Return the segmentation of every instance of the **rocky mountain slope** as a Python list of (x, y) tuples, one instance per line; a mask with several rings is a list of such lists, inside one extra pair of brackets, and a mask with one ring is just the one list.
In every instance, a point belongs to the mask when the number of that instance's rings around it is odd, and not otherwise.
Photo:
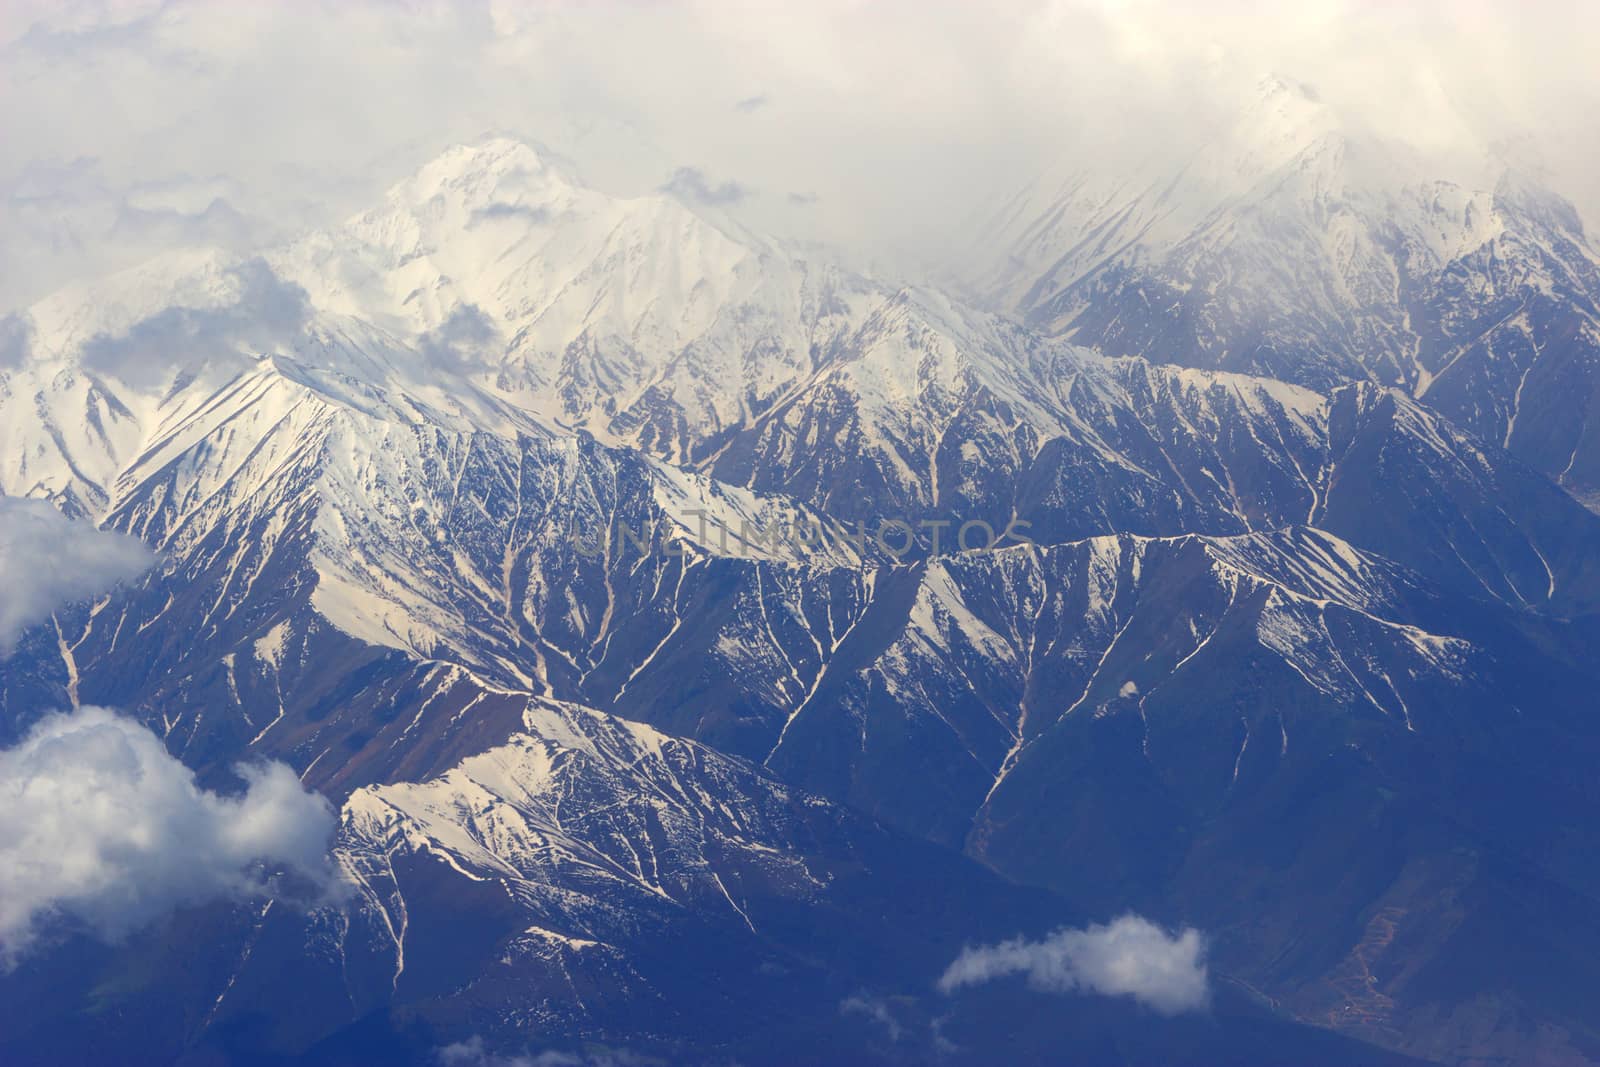
[[(161, 556), (147, 576), (28, 630), (0, 669), (0, 737), (10, 741), (53, 706), (111, 704), (142, 718), (206, 783), (225, 788), (239, 758), (280, 758), (342, 807), (337, 849), (353, 890), (339, 908), (202, 909), (122, 950), (83, 943), (0, 982), (109, 998), (157, 1060), (176, 1048), (341, 1056), (339, 1041), (382, 1037), (413, 1057), (474, 1035), (499, 1049), (592, 1042), (668, 1056), (775, 1062), (755, 1035), (789, 1012), (832, 1059), (922, 1063), (947, 1040), (981, 1063), (987, 1042), (1029, 1030), (992, 988), (948, 1004), (932, 987), (962, 946), (1136, 910), (1211, 934), (1215, 1017), (1162, 1022), (1073, 1000), (1027, 1053), (1042, 1063), (1071, 1034), (1092, 1063), (1238, 1054), (1242, 1062), (1349, 1062), (1348, 1038), (1446, 1063), (1470, 1055), (1594, 1058), (1600, 1038), (1582, 1007), (1548, 987), (1592, 988), (1592, 703), (1600, 522), (1496, 430), (1446, 416), (1412, 381), (1283, 380), (1191, 366), (1174, 350), (1112, 359), (921, 288), (884, 287), (658, 197), (617, 201), (581, 187), (524, 145), (495, 141), (446, 154), (345, 226), (243, 259), (196, 252), (57, 294), (26, 312), (27, 359), (0, 369), (0, 488), (142, 539)], [(38, 1001), (17, 992), (17, 1050), (39, 1055)], [(141, 962), (192, 975), (164, 1002)]]
[(1149, 166), (1107, 174), (1080, 163), (1038, 177), (978, 224), (961, 283), (984, 300), (1043, 330), (1115, 354), (1265, 375), (1324, 389), (1343, 382), (1368, 381), (1405, 390), (1469, 430), (1506, 447), (1593, 508), (1597, 498), (1596, 399), (1600, 391), (1600, 255), (1572, 207), (1540, 185), (1535, 169), (1492, 155), (1482, 174), (1444, 181), (1405, 148), (1350, 127), (1307, 87), (1276, 77), (1263, 82), (1233, 122), (1210, 132), (1181, 167)]

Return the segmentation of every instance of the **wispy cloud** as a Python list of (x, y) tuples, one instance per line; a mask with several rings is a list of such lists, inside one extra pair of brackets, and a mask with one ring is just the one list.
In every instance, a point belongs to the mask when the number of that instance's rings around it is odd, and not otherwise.
[(715, 182), (699, 169), (694, 167), (681, 167), (661, 186), (661, 190), (685, 199), (708, 205), (720, 206), (736, 204), (746, 199), (750, 194), (750, 190), (735, 181)]
[(899, 1042), (905, 1030), (899, 1020), (895, 1017), (888, 1004), (883, 998), (864, 993), (860, 993), (844, 999), (840, 1004), (841, 1014), (862, 1016), (881, 1026), (890, 1041)]
[(663, 1061), (618, 1049), (593, 1048), (580, 1053), (556, 1050), (509, 1052), (496, 1052), (489, 1047), (481, 1036), (475, 1035), (462, 1041), (452, 1043), (437, 1050), (435, 1058), (440, 1067), (658, 1067)]
[(1173, 934), (1141, 917), (1127, 914), (1107, 924), (1093, 924), (1084, 929), (1063, 929), (1039, 941), (1016, 939), (989, 946), (965, 949), (943, 974), (937, 986), (945, 993), (1015, 975), (1025, 976), (1031, 987), (1050, 992), (1129, 996), (1166, 1015), (1202, 1009), (1208, 1001), (1207, 970), (1204, 961), (1204, 940), (1199, 932), (1189, 927)]
[(13, 962), (33, 946), (50, 916), (67, 916), (102, 937), (114, 940), (176, 907), (217, 898), (245, 899), (275, 892), (279, 872), (292, 872), (320, 895), (335, 884), (328, 848), (335, 821), (331, 807), (322, 797), (305, 791), (293, 771), (281, 762), (240, 766), (239, 773), (247, 785), (243, 794), (230, 798), (199, 788), (190, 769), (169, 754), (158, 738), (141, 724), (103, 708), (87, 707), (42, 719), (16, 747), (0, 751), (0, 961)]
[(123, 335), (100, 335), (85, 343), (82, 359), (84, 367), (119, 378), (127, 384), (150, 386), (162, 383), (177, 369), (238, 369), (252, 356), (269, 351), (301, 333), (312, 314), (308, 297), (300, 286), (280, 279), (268, 264), (256, 257), (227, 270), (234, 287), (232, 303), (206, 308), (170, 307), (137, 323)]
[(8, 655), (24, 629), (47, 618), (51, 612), (67, 603), (100, 593), (143, 572), (153, 561), (153, 554), (138, 539), (118, 533), (103, 531), (86, 522), (70, 520), (45, 501), (0, 497), (0, 624), (0, 659)]
[(473, 212), (469, 220), (469, 225), (474, 225), (487, 220), (520, 220), (528, 224), (538, 224), (548, 221), (550, 217), (550, 211), (545, 207), (518, 203), (502, 202), (494, 202)]
[(426, 332), (420, 339), (419, 350), (430, 366), (458, 373), (482, 366), (491, 347), (499, 337), (499, 331), (493, 320), (476, 305), (464, 304), (455, 309), (446, 320), (434, 329)]

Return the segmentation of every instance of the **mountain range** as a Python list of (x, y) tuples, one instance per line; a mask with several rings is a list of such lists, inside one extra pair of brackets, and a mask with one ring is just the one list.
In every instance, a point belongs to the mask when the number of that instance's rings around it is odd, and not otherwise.
[[(0, 976), (0, 1054), (13, 1062), (290, 1063), (434, 1062), (450, 1047), (571, 1062), (1600, 1063), (1596, 833), (1600, 611), (1600, 260), (1572, 209), (1515, 171), (1480, 191), (1419, 177), (1384, 146), (1345, 135), (1304, 88), (1275, 79), (1248, 113), (1176, 173), (1044, 176), (977, 227), (973, 253), (941, 283), (886, 283), (665, 194), (623, 199), (588, 188), (540, 149), (503, 137), (449, 150), (346, 223), (247, 256), (197, 249), (65, 289), (10, 317), (0, 368), (0, 490), (144, 542), (157, 556), (148, 572), (25, 629), (0, 667), (0, 742), (16, 743), (51, 709), (111, 705), (140, 720), (210, 789), (231, 790), (240, 760), (282, 760), (338, 810), (333, 853), (347, 896), (309, 908), (274, 898), (195, 905), (108, 946), (80, 929)], [(962, 951), (1131, 913), (1204, 932), (1210, 1000), (1195, 1013), (1002, 981), (950, 992), (938, 982)]]
[(982, 216), (955, 282), (982, 302), (1006, 310), (1037, 329), (1115, 354), (1139, 355), (1159, 362), (1260, 374), (1321, 389), (1349, 381), (1366, 381), (1407, 392), (1478, 436), (1498, 443), (1593, 507), (1600, 480), (1595, 411), (1600, 389), (1600, 260), (1574, 207), (1544, 188), (1536, 170), (1507, 145), (1474, 184), (1432, 176), (1414, 150), (1348, 128), (1313, 89), (1277, 76), (1263, 81), (1249, 105), (1177, 165), (1165, 161), (1108, 174), (1070, 163), (1041, 176)]

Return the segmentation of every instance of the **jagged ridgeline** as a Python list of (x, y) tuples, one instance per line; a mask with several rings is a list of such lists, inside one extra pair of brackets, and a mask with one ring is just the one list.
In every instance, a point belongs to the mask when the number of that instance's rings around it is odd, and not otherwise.
[[(438, 1048), (475, 1038), (498, 1050), (615, 1051), (672, 1062), (990, 1062), (998, 1041), (1020, 1062), (1315, 1063), (1594, 1057), (1600, 1032), (1580, 996), (1600, 979), (1594, 793), (1600, 544), (1584, 398), (1593, 254), (1565, 211), (1523, 186), (1378, 201), (1342, 185), (1343, 145), (1308, 117), (1313, 135), (1257, 176), (1284, 178), (1248, 213), (1130, 193), (1114, 240), (1092, 219), (1043, 227), (1016, 205), (1014, 273), (971, 282), (987, 311), (933, 288), (885, 286), (660, 196), (618, 200), (583, 186), (535, 149), (506, 139), (450, 150), (347, 223), (248, 258), (186, 252), (30, 307), (28, 360), (0, 370), (0, 488), (142, 540), (160, 556), (146, 575), (25, 631), (0, 669), (0, 734), (14, 742), (49, 708), (99, 703), (135, 714), (212, 787), (241, 759), (281, 759), (340, 808), (335, 853), (350, 895), (328, 907), (199, 906), (108, 946), (80, 936), (0, 977), (0, 1050), (18, 1062), (221, 1055), (237, 1061), (433, 1061)], [(1167, 1017), (1137, 1004), (996, 985), (944, 992), (937, 981), (965, 947), (1107, 919), (1130, 910), (1206, 932), (1211, 1010)], [(1354, 266), (1306, 301), (1233, 268), (1266, 246), (1320, 265), (1321, 238), (1283, 220), (1310, 196), (1362, 220)], [(1281, 295), (1282, 307), (1239, 306), (1233, 293)]]

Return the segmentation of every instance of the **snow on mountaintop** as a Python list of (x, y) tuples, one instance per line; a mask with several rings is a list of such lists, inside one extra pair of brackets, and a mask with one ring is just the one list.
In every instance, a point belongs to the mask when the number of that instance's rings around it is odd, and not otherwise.
[[(542, 344), (560, 348), (597, 320), (628, 335), (653, 326), (657, 342), (671, 339), (670, 324), (644, 321), (646, 316), (683, 299), (702, 281), (717, 285), (746, 252), (675, 202), (663, 197), (615, 199), (571, 183), (528, 145), (497, 138), (481, 145), (454, 147), (390, 190), (380, 205), (329, 231), (311, 235), (275, 256), (283, 271), (315, 293), (320, 304), (416, 335), (440, 327), (463, 306), (478, 309), (499, 324), (532, 329)], [(687, 313), (680, 321), (685, 330), (702, 324)]]
[(1592, 508), (1600, 497), (1600, 258), (1574, 208), (1546, 188), (1526, 161), (1484, 144), (1478, 163), (1440, 162), (1339, 117), (1307, 90), (1279, 79), (1265, 83), (1231, 126), (1202, 131), (1188, 160), (1100, 170), (1074, 159), (1068, 169), (1040, 176), (972, 231), (956, 258), (964, 265), (957, 283), (980, 300), (1044, 332), (1112, 354), (1276, 377), (1326, 391), (1360, 380), (1406, 389), (1478, 436), (1497, 441)]
[[(1365, 253), (1360, 245), (1373, 239), (1361, 230), (1385, 225), (1426, 251), (1434, 265), (1473, 249), (1499, 232), (1487, 190), (1470, 188), (1484, 177), (1476, 172), (1442, 180), (1414, 150), (1350, 126), (1308, 86), (1273, 75), (1260, 82), (1229, 123), (1201, 129), (1188, 156), (1176, 165), (1158, 156), (1109, 173), (1073, 159), (1034, 178), (996, 213), (973, 221), (964, 252), (970, 266), (958, 282), (1001, 307), (1037, 314), (1051, 298), (1115, 263), (1158, 264), (1173, 256), (1184, 262), (1246, 242), (1252, 250), (1240, 263), (1265, 259), (1273, 289), (1296, 275), (1291, 264), (1306, 229), (1325, 230), (1316, 250), (1350, 272)], [(1184, 276), (1177, 271), (1172, 283), (1182, 289)]]
[[(746, 853), (746, 861), (787, 866), (800, 884), (811, 883), (801, 864), (781, 854), (792, 817), (788, 809), (801, 798), (736, 761), (696, 743), (574, 704), (533, 698), (523, 715), (524, 732), (431, 781), (369, 787), (352, 795), (343, 812), (343, 848), (353, 854), (391, 849), (397, 831), (408, 847), (434, 850), (464, 865), (474, 877), (509, 878), (535, 898), (579, 867), (596, 890), (612, 880), (671, 902), (681, 900), (687, 891), (712, 885), (715, 854), (703, 851), (709, 843)], [(640, 866), (628, 843), (649, 843), (653, 835), (634, 832), (628, 821), (654, 817), (674, 852), (674, 864)], [(563, 818), (562, 803), (573, 790), (606, 794), (611, 804), (590, 803)], [(585, 817), (584, 813), (622, 808), (611, 820)], [(602, 907), (590, 900), (583, 911)]]
[[(382, 934), (392, 942), (394, 984), (407, 967), (409, 901), (403, 860), (427, 856), (463, 879), (496, 885), (524, 931), (499, 950), (500, 968), (571, 952), (607, 957), (612, 975), (631, 972), (624, 950), (642, 928), (700, 907), (754, 933), (756, 928), (742, 899), (773, 894), (806, 902), (826, 890), (832, 877), (826, 867), (813, 874), (805, 853), (807, 808), (820, 804), (709, 748), (573, 704), (532, 698), (522, 716), (523, 730), (428, 781), (374, 785), (352, 793), (341, 811), (336, 857)], [(563, 1002), (520, 1006), (545, 1015), (588, 1014), (582, 996)], [(561, 972), (570, 983), (581, 962), (570, 959)]]
[(599, 432), (614, 409), (627, 409), (650, 389), (665, 390), (712, 426), (746, 415), (745, 396), (765, 397), (808, 363), (811, 322), (832, 313), (833, 271), (814, 269), (747, 233), (733, 235), (666, 194), (618, 199), (578, 185), (526, 145), (498, 138), (477, 146), (454, 148), (390, 191), (380, 206), (268, 257), (280, 273), (306, 287), (316, 305), (365, 319), (408, 338), (428, 352), (494, 378), (499, 386), (553, 419), (589, 422)]
[[(612, 198), (580, 186), (529, 147), (503, 139), (448, 151), (345, 225), (250, 260), (178, 257), (110, 280), (43, 303), (32, 318), (50, 324), (45, 355), (0, 376), (4, 492), (51, 496), (76, 513), (103, 516), (173, 462), (199, 473), (222, 457), (246, 455), (293, 410), (326, 414), (300, 446), (329, 501), (318, 530), (332, 542), (322, 594), (359, 637), (423, 651), (438, 637), (483, 626), (423, 597), (445, 614), (419, 627), (405, 597), (368, 601), (364, 568), (422, 589), (444, 587), (414, 565), (437, 545), (358, 562), (347, 549), (375, 530), (415, 533), (366, 504), (444, 463), (453, 484), (465, 462), (451, 451), (466, 441), (501, 467), (484, 475), (516, 485), (525, 438), (570, 439), (576, 430), (701, 474), (691, 478), (657, 465), (651, 508), (686, 530), (708, 555), (724, 554), (718, 530), (811, 508), (844, 520), (982, 518), (997, 530), (1026, 510), (1058, 540), (1105, 531), (1238, 533), (1326, 513), (1330, 400), (1316, 393), (1264, 379), (1105, 358), (921, 288), (894, 289), (792, 257), (780, 247), (716, 225), (669, 197)], [(1453, 436), (1436, 450), (1473, 485), (1492, 478), (1494, 462), (1471, 458), (1471, 441)], [(498, 596), (487, 606), (513, 646), (520, 642), (496, 561), (477, 577)], [(1314, 128), (1302, 102), (1279, 102), (1284, 129)], [(349, 567), (360, 598), (338, 600), (334, 576)], [(603, 495), (585, 490), (586, 519), (609, 516)], [(692, 510), (707, 501), (720, 513), (702, 536)], [(283, 400), (283, 410), (234, 417), (266, 396)], [(1422, 417), (1401, 419), (1412, 438), (1432, 432)], [(101, 308), (89, 325), (60, 310)], [(460, 578), (444, 558), (429, 564)]]
[(1304, 87), (1276, 76), (1262, 81), (1231, 123), (1202, 128), (1184, 161), (1174, 166), (1169, 154), (1147, 157), (1111, 172), (1099, 168), (1076, 155), (1041, 173), (1012, 195), (997, 212), (976, 217), (968, 225), (962, 258), (970, 267), (958, 281), (984, 295), (1001, 294), (1006, 305), (1025, 300), (1028, 288), (1047, 277), (1055, 288), (1066, 285), (1104, 259), (1127, 251), (1165, 249), (1184, 238), (1225, 204), (1242, 196), (1316, 146), (1337, 145), (1341, 135), (1337, 117)]

